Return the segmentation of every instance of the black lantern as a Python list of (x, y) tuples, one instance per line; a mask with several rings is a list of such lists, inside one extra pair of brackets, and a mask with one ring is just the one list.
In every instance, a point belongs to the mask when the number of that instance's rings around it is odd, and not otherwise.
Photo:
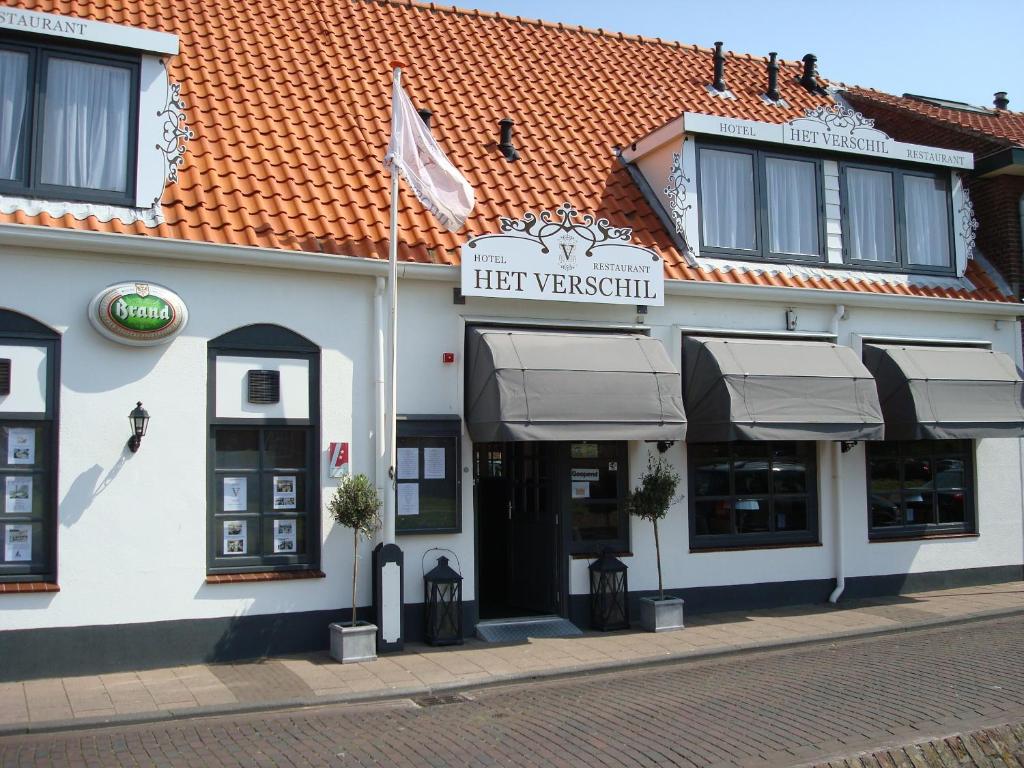
[(589, 566), (590, 574), (591, 609), (591, 628), (604, 631), (629, 628), (629, 620), (627, 567), (622, 561), (612, 555), (608, 549)]
[(133, 409), (129, 415), (129, 419), (132, 426), (133, 434), (129, 441), (129, 447), (132, 453), (137, 452), (140, 446), (142, 437), (146, 434), (150, 417), (148, 413), (142, 406), (142, 402), (138, 401), (135, 409)]
[(448, 558), (440, 556), (436, 567), (424, 576), (425, 610), (426, 614), (425, 637), (426, 642), (432, 645), (463, 644), (462, 627), (462, 576), (449, 566)]

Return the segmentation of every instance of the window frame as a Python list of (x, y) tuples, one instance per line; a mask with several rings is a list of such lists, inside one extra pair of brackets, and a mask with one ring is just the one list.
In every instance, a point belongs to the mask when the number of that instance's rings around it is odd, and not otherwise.
[[(139, 147), (139, 111), (141, 84), (141, 55), (109, 50), (30, 41), (21, 36), (0, 34), (0, 50), (11, 50), (29, 54), (26, 107), (23, 128), (26, 139), (18, 161), (20, 174), (17, 180), (0, 180), (0, 194), (77, 202), (135, 206)], [(127, 153), (125, 191), (121, 192), (42, 183), (40, 179), (43, 149), (44, 112), (48, 70), (47, 65), (51, 57), (124, 68), (129, 71)]]
[[(948, 440), (921, 440), (867, 441), (865, 452), (865, 478), (867, 525), (869, 542), (927, 538), (936, 535), (978, 535), (976, 455), (976, 442), (970, 439)], [(904, 524), (897, 526), (874, 526), (872, 517), (871, 500), (872, 496), (871, 449), (872, 445), (887, 443), (896, 443), (899, 469), (899, 488), (902, 499), (904, 486), (904, 448), (907, 444), (927, 442), (937, 446), (943, 443), (958, 443), (964, 446), (963, 452), (937, 453), (934, 448), (928, 453), (929, 460), (933, 462), (939, 457), (952, 455), (963, 456), (965, 460), (965, 476), (967, 483), (964, 496), (965, 520), (961, 523), (934, 523), (906, 524), (904, 515)], [(932, 503), (937, 505), (937, 497)], [(936, 494), (938, 489), (932, 489)]]
[[(559, 449), (560, 460), (555, 462), (557, 500), (555, 507), (564, 520), (563, 549), (571, 557), (597, 557), (607, 550), (619, 555), (631, 552), (631, 516), (628, 509), (627, 498), (629, 491), (629, 441), (611, 440), (575, 440), (562, 442)], [(577, 541), (573, 540), (573, 530), (571, 486), (571, 473), (572, 465), (571, 446), (578, 443), (589, 443), (615, 445), (620, 466), (617, 475), (618, 524), (621, 536), (614, 539), (584, 540)], [(590, 498), (579, 501), (589, 502)]]
[(14, 422), (41, 425), (47, 430), (46, 445), (50, 465), (42, 472), (48, 475), (45, 485), (47, 501), (42, 524), (47, 557), (47, 561), (37, 566), (30, 563), (9, 567), (0, 560), (0, 583), (25, 582), (57, 583), (58, 567), (58, 511), (60, 399), (59, 395), (61, 338), (59, 334), (25, 315), (12, 310), (0, 309), (0, 344), (12, 346), (47, 347), (45, 413), (0, 412), (0, 423)]
[[(797, 151), (782, 151), (771, 148), (751, 147), (723, 141), (699, 141), (696, 145), (696, 189), (699, 219), (698, 232), (701, 254), (775, 263), (825, 264), (828, 260), (826, 228), (824, 178), (824, 158), (814, 154)], [(704, 241), (703, 185), (701, 167), (701, 154), (704, 150), (723, 151), (751, 155), (754, 174), (753, 185), (755, 250), (739, 249), (708, 245)], [(770, 158), (810, 163), (814, 166), (819, 255), (804, 255), (774, 252), (770, 250), (770, 239), (767, 192), (767, 165), (765, 161)]]
[[(321, 349), (286, 327), (269, 324), (253, 324), (228, 331), (208, 343), (206, 498), (206, 575), (319, 570), (322, 556), (321, 518), (322, 500), (321, 460), (322, 426), (320, 399)], [(236, 470), (239, 475), (256, 473), (262, 479), (268, 472), (263, 465), (263, 432), (278, 428), (305, 428), (307, 432), (305, 529), (306, 533), (306, 554), (262, 554), (228, 558), (217, 554), (222, 528), (219, 524), (227, 513), (218, 512), (218, 477), (224, 473), (216, 468), (216, 438), (219, 430), (257, 430), (259, 434), (259, 463), (256, 469)], [(283, 418), (229, 418), (216, 416), (216, 361), (221, 356), (257, 357), (307, 360), (309, 364), (308, 387), (309, 417), (305, 419)], [(299, 510), (280, 510), (282, 517), (300, 517)], [(261, 523), (267, 514), (261, 509), (255, 516)], [(250, 512), (238, 514), (250, 520), (254, 515)]]
[[(863, 161), (839, 160), (839, 189), (841, 216), (843, 264), (870, 271), (950, 276), (956, 274), (955, 214), (952, 197), (952, 176), (950, 170), (928, 170), (918, 167)], [(896, 262), (883, 262), (853, 258), (850, 244), (849, 199), (847, 180), (847, 169), (855, 169), (889, 173), (893, 180), (893, 194)], [(943, 267), (909, 263), (904, 184), (902, 179), (907, 176), (935, 179), (941, 178), (945, 182), (947, 193), (947, 235), (949, 266)]]
[[(820, 545), (820, 511), (817, 443), (812, 441), (734, 441), (722, 443), (707, 443), (691, 444), (687, 446), (688, 517), (690, 552), (711, 551), (726, 549), (764, 549), (782, 546)], [(771, 445), (790, 442), (806, 444), (810, 447), (808, 453), (808, 473), (806, 494), (777, 494), (781, 496), (794, 497), (804, 495), (807, 499), (808, 527), (806, 531), (774, 531), (746, 534), (735, 533), (723, 534), (698, 534), (696, 530), (696, 505), (699, 497), (696, 491), (696, 465), (693, 448), (698, 445), (728, 445), (730, 450), (729, 494), (700, 496), (700, 500), (711, 499), (730, 499), (732, 504), (744, 494), (736, 494), (735, 481), (736, 446), (747, 442), (756, 442)], [(774, 509), (775, 490), (771, 487), (765, 495)], [(735, 512), (734, 508), (730, 522), (734, 524)]]
[[(453, 444), (454, 456), (453, 480), (455, 484), (455, 521), (453, 526), (440, 526), (400, 527), (403, 518), (396, 516), (395, 536), (411, 536), (427, 534), (462, 533), (462, 421), (458, 415), (405, 415), (399, 414), (397, 418), (396, 431), (397, 438), (396, 447), (408, 447), (402, 445), (402, 441), (408, 439), (416, 440), (420, 438), (435, 439), (443, 439)], [(397, 511), (397, 487), (400, 482), (407, 482), (396, 478), (393, 490), (389, 491), (395, 494), (395, 508)], [(426, 480), (421, 475), (416, 483), (437, 482)], [(423, 458), (421, 450), (418, 456), (419, 466), (422, 467)]]

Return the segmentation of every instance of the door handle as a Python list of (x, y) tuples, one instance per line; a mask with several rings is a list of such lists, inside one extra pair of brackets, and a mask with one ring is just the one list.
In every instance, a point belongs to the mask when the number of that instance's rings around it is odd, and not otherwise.
[(507, 504), (507, 512), (508, 520), (511, 521), (512, 519), (512, 513), (513, 505), (512, 500), (509, 500)]

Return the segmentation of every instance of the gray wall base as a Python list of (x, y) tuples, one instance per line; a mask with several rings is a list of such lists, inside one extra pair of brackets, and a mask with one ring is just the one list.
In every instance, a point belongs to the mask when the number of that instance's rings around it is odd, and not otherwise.
[[(0, 631), (0, 681), (20, 681), (38, 678), (96, 674), (186, 664), (236, 661), (275, 655), (329, 650), (329, 623), (351, 621), (351, 609), (332, 610), (114, 625)], [(422, 640), (424, 605), (406, 605), (405, 617), (406, 641)], [(464, 604), (464, 634), (471, 637), (476, 606), (472, 602)], [(372, 607), (359, 607), (358, 618), (364, 621), (373, 621)]]

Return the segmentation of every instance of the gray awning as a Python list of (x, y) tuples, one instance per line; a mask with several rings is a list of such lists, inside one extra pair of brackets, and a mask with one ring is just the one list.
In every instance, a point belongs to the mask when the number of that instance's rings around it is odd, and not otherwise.
[(473, 441), (574, 440), (681, 440), (686, 436), (679, 375), (660, 342), (642, 335), (471, 328), (467, 330), (466, 421)]
[(689, 423), (688, 441), (707, 442), (742, 440), (809, 440), (882, 439), (883, 423), (876, 387), (867, 369), (850, 348), (825, 342), (732, 338), (690, 337), (684, 338), (685, 404)]
[(864, 361), (876, 380), (886, 426), (886, 439), (949, 439), (1024, 436), (1024, 380), (1012, 359), (1006, 354), (978, 348), (864, 344)]

